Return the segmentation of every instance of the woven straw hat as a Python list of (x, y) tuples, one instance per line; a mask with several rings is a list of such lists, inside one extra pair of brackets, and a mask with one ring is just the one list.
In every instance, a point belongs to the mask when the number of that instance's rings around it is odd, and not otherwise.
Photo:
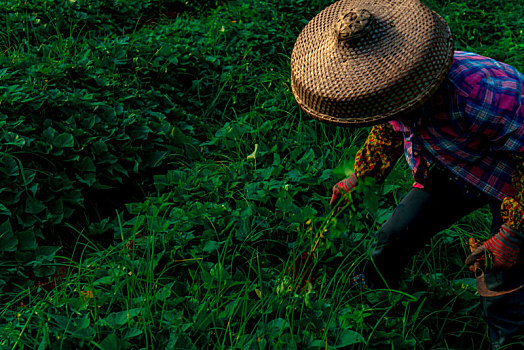
[(341, 0), (324, 9), (307, 24), (298, 37), (291, 56), (291, 82), (293, 94), (301, 108), (315, 119), (341, 125), (356, 125), (377, 124), (402, 113), (408, 113), (426, 102), (446, 77), (453, 58), (453, 45), (450, 30), (444, 19), (417, 0)]

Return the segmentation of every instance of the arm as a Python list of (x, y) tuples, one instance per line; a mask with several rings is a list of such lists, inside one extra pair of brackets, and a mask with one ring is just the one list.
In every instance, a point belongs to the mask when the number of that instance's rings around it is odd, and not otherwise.
[(501, 215), (504, 223), (499, 232), (486, 241), (481, 247), (474, 251), (466, 261), (466, 264), (471, 265), (478, 256), (484, 253), (485, 248), (493, 254), (493, 269), (507, 269), (512, 267), (516, 264), (520, 248), (524, 241), (524, 156), (515, 156), (516, 168), (512, 178), (512, 184), (515, 190), (515, 197), (507, 197), (502, 201), (501, 210)]
[(524, 232), (524, 155), (514, 157), (516, 164), (516, 168), (512, 178), (512, 184), (515, 191), (515, 197), (506, 197), (503, 201), (501, 207), (501, 215), (505, 225), (515, 231)]
[(515, 190), (515, 197), (506, 197), (503, 201), (501, 207), (501, 215), (504, 222), (499, 233), (490, 238), (484, 245), (494, 256), (494, 268), (510, 268), (516, 264), (520, 248), (524, 240), (524, 156), (514, 156), (516, 163), (516, 168), (512, 178), (512, 184)]
[(394, 166), (396, 162), (403, 152), (403, 138), (401, 134), (394, 131), (392, 127), (389, 123), (385, 123), (373, 127), (363, 146), (358, 152), (355, 159), (355, 171), (357, 178), (371, 177), (376, 179), (378, 183), (383, 182)]
[(401, 134), (394, 131), (392, 126), (388, 123), (373, 126), (363, 146), (357, 153), (354, 168), (355, 172), (348, 178), (337, 183), (333, 188), (332, 198), (330, 203), (332, 207), (337, 204), (342, 198), (345, 199), (345, 194), (351, 191), (358, 183), (358, 178), (372, 177), (376, 179), (378, 183), (383, 182), (394, 166), (399, 157), (403, 152), (403, 138)]

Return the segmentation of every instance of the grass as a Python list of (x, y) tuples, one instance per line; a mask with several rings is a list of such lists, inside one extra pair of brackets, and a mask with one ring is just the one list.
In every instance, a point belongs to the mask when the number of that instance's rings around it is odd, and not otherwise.
[[(40, 5), (8, 1), (1, 5), (3, 31), (0, 36), (4, 67), (0, 72), (0, 177), (3, 194), (0, 204), (0, 250), (2, 305), (0, 309), (0, 347), (8, 349), (112, 349), (271, 348), (286, 349), (397, 348), (482, 349), (489, 346), (485, 323), (481, 320), (472, 277), (463, 265), (468, 236), (485, 237), (489, 231), (490, 214), (485, 207), (437, 236), (408, 266), (399, 290), (359, 290), (350, 279), (361, 268), (378, 229), (410, 187), (412, 179), (404, 162), (399, 162), (384, 185), (364, 187), (365, 205), (333, 219), (328, 206), (331, 186), (352, 171), (352, 158), (368, 132), (334, 127), (313, 121), (299, 110), (289, 89), (289, 57), (294, 40), (306, 22), (330, 2), (313, 0), (207, 2), (206, 8), (189, 1), (183, 7), (179, 1), (115, 1), (111, 8), (102, 1), (52, 1)], [(496, 1), (496, 5), (474, 0), (459, 2), (428, 0), (427, 4), (443, 15), (450, 23), (459, 49), (474, 51), (508, 62), (524, 72), (521, 4), (516, 1)], [(314, 247), (320, 234), (324, 236), (305, 266), (295, 265), (296, 259)]]

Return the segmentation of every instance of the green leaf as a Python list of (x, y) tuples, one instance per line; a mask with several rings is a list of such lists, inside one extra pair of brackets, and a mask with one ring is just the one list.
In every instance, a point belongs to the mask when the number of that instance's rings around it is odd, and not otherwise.
[(302, 223), (306, 221), (306, 220), (316, 216), (318, 212), (313, 208), (310, 206), (305, 206), (290, 216), (290, 221), (293, 222), (298, 223)]
[(37, 171), (26, 169), (24, 169), (23, 172), (23, 176), (25, 181), (24, 185), (26, 186), (33, 182), (36, 176)]
[(19, 173), (19, 166), (17, 161), (12, 157), (6, 157), (4, 160), (4, 167), (5, 171), (8, 176), (17, 176)]
[(25, 212), (31, 214), (36, 214), (40, 213), (47, 208), (46, 207), (46, 206), (42, 204), (42, 202), (38, 200), (31, 196), (28, 196), (26, 201)]
[(45, 265), (41, 265), (37, 262), (33, 264), (33, 271), (36, 277), (48, 277), (52, 276), (56, 273), (57, 269), (58, 268), (54, 265), (48, 265), (50, 264)]
[(96, 171), (96, 167), (92, 160), (88, 157), (82, 157), (82, 158), (79, 164), (79, 170), (86, 172), (94, 172)]
[(230, 276), (230, 275), (226, 269), (221, 263), (216, 263), (210, 270), (210, 275), (214, 278), (220, 280), (227, 280)]
[(126, 331), (123, 335), (123, 340), (127, 340), (140, 335), (143, 334), (143, 330), (137, 328), (131, 327), (130, 328), (126, 330)]
[(29, 231), (22, 231), (18, 233), (19, 244), (18, 245), (18, 250), (32, 250), (36, 249), (37, 246), (35, 234), (34, 232), (27, 230)]
[(303, 180), (304, 179), (304, 175), (297, 169), (293, 169), (287, 173), (287, 177), (293, 182), (299, 182)]
[(287, 350), (295, 350), (298, 348), (296, 342), (296, 341), (293, 335), (289, 333), (286, 333), (282, 335), (281, 334), (278, 345), (278, 349)]
[(105, 337), (99, 345), (104, 350), (109, 350), (120, 349), (120, 339), (113, 333)]
[(74, 139), (72, 134), (66, 133), (62, 133), (55, 137), (52, 142), (53, 146), (59, 148), (69, 148), (74, 146)]
[(51, 143), (54, 138), (55, 138), (56, 132), (57, 131), (50, 127), (49, 127), (42, 132), (42, 137), (43, 135), (44, 140)]
[(468, 289), (468, 288), (473, 291), (476, 290), (477, 287), (476, 280), (475, 278), (461, 278), (463, 279), (458, 279), (454, 280), (454, 282), (464, 289)]
[(104, 276), (99, 278), (93, 282), (93, 286), (106, 285), (111, 285), (113, 282), (113, 278), (110, 276)]
[(186, 135), (183, 131), (176, 127), (173, 127), (171, 130), (171, 136), (173, 139), (173, 140), (176, 145), (182, 145), (190, 142), (191, 138), (191, 137)]
[(262, 183), (256, 182), (253, 183), (245, 184), (246, 198), (250, 200), (260, 201), (264, 201), (266, 198), (268, 194), (266, 190), (262, 188), (260, 188)]
[(361, 334), (357, 332), (350, 330), (343, 330), (339, 338), (336, 348), (342, 348), (355, 344), (361, 343), (365, 343), (365, 340)]
[(199, 149), (197, 147), (190, 143), (186, 143), (185, 145), (184, 143), (184, 147), (187, 157), (192, 160), (198, 160), (202, 157), (201, 156)]
[(18, 243), (18, 238), (14, 233), (10, 224), (9, 219), (0, 225), (0, 252), (11, 252), (16, 250)]
[(278, 318), (268, 322), (267, 327), (269, 334), (273, 334), (274, 335), (282, 333), (284, 329), (286, 329), (290, 327), (290, 325), (288, 321), (282, 318)]
[(9, 217), (13, 214), (11, 212), (7, 207), (0, 203), (0, 215), (10, 216)]
[(221, 245), (217, 242), (212, 240), (207, 240), (205, 244), (204, 243), (203, 251), (209, 254), (212, 254), (217, 253), (218, 249), (220, 246)]
[(133, 318), (139, 315), (142, 310), (141, 308), (134, 308), (125, 311), (117, 312), (110, 314), (102, 320), (102, 322), (113, 329), (118, 329), (128, 322), (132, 322)]
[(61, 248), (62, 247), (50, 246), (39, 246), (36, 250), (36, 256), (38, 260), (52, 262), (56, 254)]
[(295, 212), (297, 211), (297, 207), (293, 202), (293, 198), (286, 192), (282, 192), (278, 199), (277, 200), (276, 204), (276, 208), (284, 212)]

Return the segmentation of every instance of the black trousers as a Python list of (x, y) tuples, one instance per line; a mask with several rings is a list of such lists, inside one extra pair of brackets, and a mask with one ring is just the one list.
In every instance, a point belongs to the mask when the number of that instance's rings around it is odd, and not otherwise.
[[(364, 276), (368, 285), (372, 288), (383, 287), (386, 283), (391, 287), (396, 285), (405, 266), (416, 252), (422, 248), (433, 235), (449, 227), (462, 217), (483, 206), (489, 205), (493, 217), (491, 231), (492, 235), (497, 233), (502, 223), (500, 215), (500, 202), (489, 197), (465, 182), (438, 167), (432, 167), (424, 189), (413, 188), (398, 205), (391, 216), (384, 224), (379, 233), (377, 242), (371, 254), (371, 258), (364, 268)], [(491, 341), (494, 349), (510, 342), (515, 335), (524, 335), (524, 289), (514, 293), (502, 296), (489, 298), (481, 298), (481, 306), (484, 317), (488, 323)], [(486, 273), (486, 280), (489, 288), (495, 290), (504, 290), (523, 283), (524, 279), (521, 261), (508, 273)]]

